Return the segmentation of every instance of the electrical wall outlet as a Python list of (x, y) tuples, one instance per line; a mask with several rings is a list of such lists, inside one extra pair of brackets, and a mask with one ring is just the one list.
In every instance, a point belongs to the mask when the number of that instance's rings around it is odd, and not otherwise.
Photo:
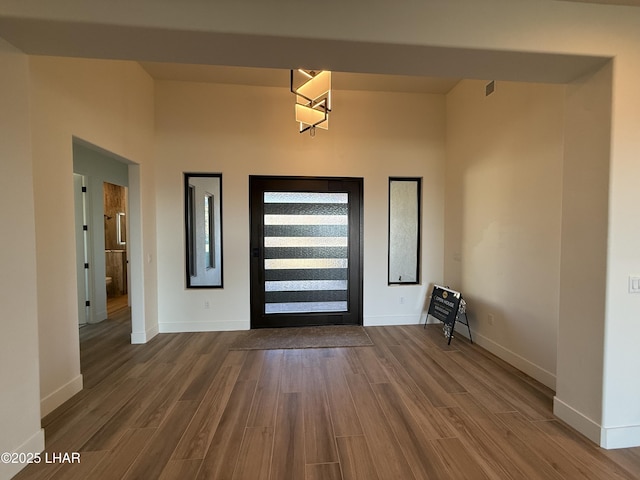
[(210, 304), (209, 301), (204, 301), (204, 309), (208, 309), (210, 308)]
[(488, 321), (489, 325), (493, 326), (494, 324), (495, 319), (493, 314), (489, 313), (487, 319), (488, 317)]

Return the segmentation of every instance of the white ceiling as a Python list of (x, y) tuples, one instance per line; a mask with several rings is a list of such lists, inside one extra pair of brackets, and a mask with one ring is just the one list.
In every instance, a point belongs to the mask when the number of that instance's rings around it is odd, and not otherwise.
[[(281, 69), (185, 64), (154, 62), (138, 62), (154, 79), (244, 85), (282, 87), (289, 88), (290, 80), (290, 71)], [(358, 90), (445, 94), (453, 88), (460, 79), (448, 78), (392, 75), (333, 72), (332, 79), (332, 87), (336, 90)]]

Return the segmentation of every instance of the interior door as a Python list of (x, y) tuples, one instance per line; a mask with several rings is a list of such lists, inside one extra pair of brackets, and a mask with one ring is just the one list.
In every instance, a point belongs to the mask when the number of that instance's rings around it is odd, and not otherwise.
[(282, 327), (320, 325), (362, 325), (362, 178), (276, 177), (250, 176), (251, 258), (251, 328)]

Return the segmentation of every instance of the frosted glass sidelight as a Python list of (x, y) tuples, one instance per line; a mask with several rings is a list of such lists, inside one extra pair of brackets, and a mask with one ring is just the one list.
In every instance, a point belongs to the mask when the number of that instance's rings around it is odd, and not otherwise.
[(393, 178), (389, 178), (389, 195), (388, 280), (388, 284), (419, 284), (420, 233), (421, 178)]

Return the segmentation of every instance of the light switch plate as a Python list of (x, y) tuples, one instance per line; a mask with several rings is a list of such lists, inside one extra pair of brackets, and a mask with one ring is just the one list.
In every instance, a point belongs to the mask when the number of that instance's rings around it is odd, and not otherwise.
[(630, 275), (629, 278), (629, 293), (640, 293), (640, 275)]

